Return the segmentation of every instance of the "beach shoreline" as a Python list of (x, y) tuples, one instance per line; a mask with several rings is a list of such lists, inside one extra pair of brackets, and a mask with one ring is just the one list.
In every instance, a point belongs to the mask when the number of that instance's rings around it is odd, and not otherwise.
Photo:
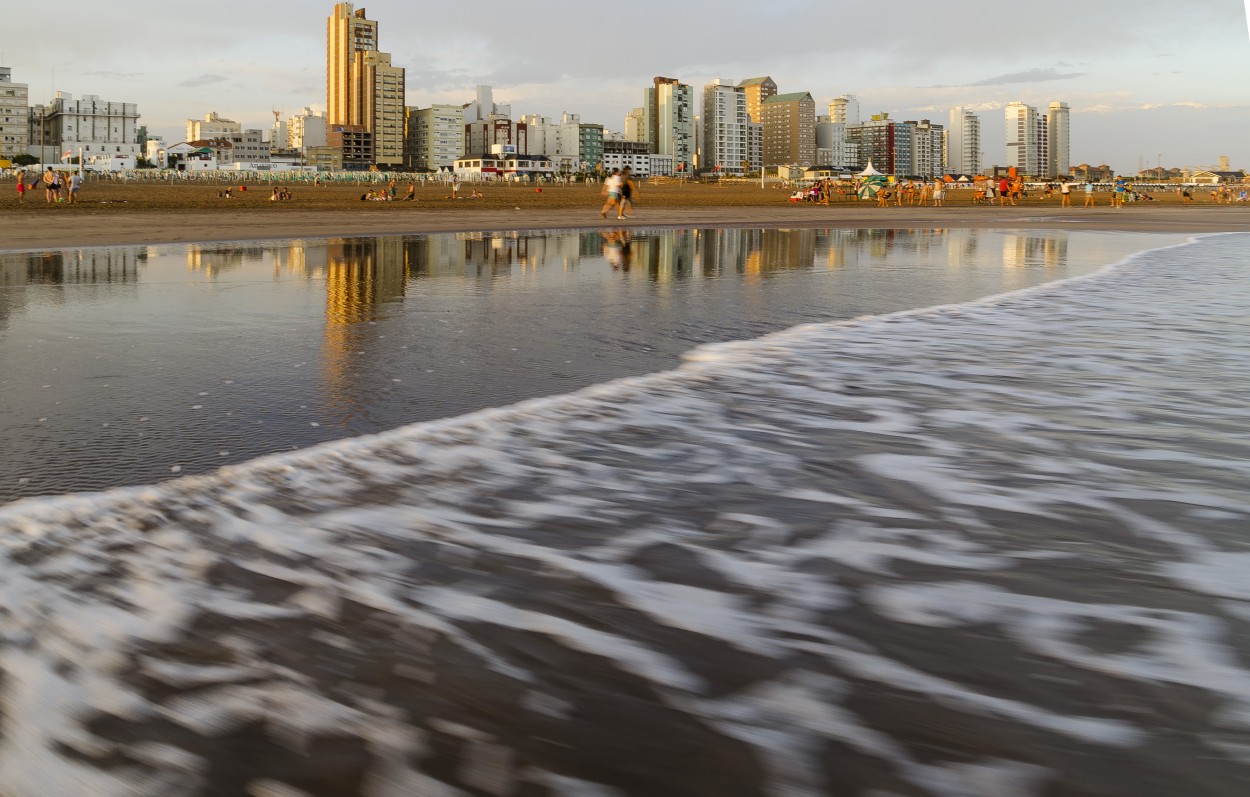
[(1093, 208), (1060, 208), (1056, 199), (1030, 198), (1016, 208), (953, 202), (943, 207), (895, 206), (880, 208), (870, 203), (845, 200), (827, 205), (788, 202), (776, 192), (741, 186), (726, 189), (706, 186), (656, 187), (644, 191), (636, 217), (620, 221), (597, 216), (598, 194), (594, 186), (565, 187), (538, 193), (516, 186), (492, 188), (485, 201), (447, 199), (432, 188), (422, 188), (417, 202), (358, 202), (353, 196), (356, 188), (302, 189), (291, 203), (270, 203), (264, 190), (253, 190), (245, 200), (218, 200), (215, 186), (92, 185), (86, 201), (74, 207), (29, 202), (0, 209), (0, 251), (29, 251), (96, 246), (195, 243), (378, 235), (566, 229), (725, 227), (934, 229), (939, 228), (1037, 229), (1191, 233), (1250, 231), (1250, 207), (1163, 201), (1113, 208), (1103, 203)]

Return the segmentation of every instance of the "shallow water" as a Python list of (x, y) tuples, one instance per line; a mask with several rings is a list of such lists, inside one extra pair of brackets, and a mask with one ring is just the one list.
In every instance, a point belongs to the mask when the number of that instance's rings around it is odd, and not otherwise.
[(762, 339), (698, 348), (679, 370), (266, 459), (200, 477), (99, 495), (27, 501), (0, 509), (0, 788), (14, 797), (121, 797), (507, 795), (522, 797), (1177, 797), (1241, 797), (1250, 792), (1250, 291), (1245, 234), (1144, 254), (1112, 272), (980, 303), (785, 331)]
[(807, 321), (832, 320), (968, 300), (1087, 272), (1139, 249), (1177, 241), (1179, 237), (1070, 232), (693, 229), (635, 232), (625, 264), (620, 247), (597, 232), (389, 237), (203, 246), (121, 247), (0, 255), (0, 500), (136, 484), (200, 472), (265, 454), (575, 389), (620, 377), (669, 369), (694, 345), (756, 336)]

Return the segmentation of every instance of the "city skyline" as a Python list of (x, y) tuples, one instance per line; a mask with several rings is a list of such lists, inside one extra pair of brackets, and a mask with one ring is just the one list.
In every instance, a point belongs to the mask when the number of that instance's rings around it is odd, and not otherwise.
[[(820, 112), (838, 94), (856, 95), (864, 118), (875, 113), (945, 124), (949, 107), (962, 106), (981, 115), (985, 165), (1004, 163), (1003, 110), (1013, 100), (1043, 108), (1055, 99), (1072, 107), (1072, 162), (1108, 163), (1120, 173), (1153, 166), (1209, 166), (1226, 154), (1235, 168), (1250, 168), (1250, 146), (1242, 129), (1250, 103), (1250, 89), (1227, 77), (1250, 68), (1245, 3), (1181, 4), (1114, 0), (1093, 5), (1060, 0), (1047, 6), (1046, 15), (1016, 15), (986, 0), (955, 0), (936, 8), (917, 8), (908, 20), (910, 29), (876, 37), (851, 3), (795, 0), (777, 6), (785, 19), (803, 19), (803, 29), (839, 31), (846, 41), (811, 43), (758, 34), (758, 10), (729, 1), (690, 35), (650, 25), (620, 25), (623, 30), (661, 30), (639, 36), (583, 30), (582, 15), (553, 14), (542, 31), (520, 34), (508, 23), (505, 5), (485, 0), (483, 19), (501, 20), (466, 31), (451, 8), (418, 9), (390, 0), (358, 4), (383, 26), (382, 46), (407, 73), (407, 105), (471, 102), (476, 83), (493, 85), (497, 99), (512, 106), (515, 115), (573, 113), (618, 132), (655, 75), (673, 75), (697, 90), (719, 77), (735, 81), (770, 74), (782, 92), (810, 92)], [(310, 4), (282, 0), (256, 7), (226, 0), (211, 20), (196, 20), (194, 54), (187, 56), (186, 38), (165, 19), (131, 18), (114, 32), (108, 19), (57, 29), (65, 48), (42, 48), (38, 34), (4, 42), (0, 63), (13, 69), (13, 80), (29, 84), (32, 104), (48, 101), (56, 90), (138, 104), (144, 125), (173, 144), (188, 120), (214, 110), (249, 127), (269, 128), (274, 107), (293, 114), (305, 106), (325, 108), (325, 20), (334, 3)], [(668, 5), (642, 0), (629, 11), (641, 19), (666, 18)], [(14, 14), (15, 28), (37, 31), (44, 22), (24, 7)], [(72, 18), (94, 19), (83, 0), (67, 0), (57, 9)], [(620, 43), (621, 58), (604, 58), (604, 41)]]

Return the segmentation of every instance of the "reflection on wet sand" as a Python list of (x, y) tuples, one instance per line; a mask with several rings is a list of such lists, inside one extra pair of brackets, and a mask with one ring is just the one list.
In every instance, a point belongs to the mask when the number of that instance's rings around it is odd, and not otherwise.
[(834, 320), (967, 300), (1089, 270), (1157, 242), (1144, 236), (966, 230), (632, 229), (616, 231), (498, 232), (70, 250), (0, 256), (0, 499), (154, 481), (171, 473), (197, 473), (266, 453), (453, 415), (673, 367), (692, 346), (715, 341), (749, 338), (804, 322)]

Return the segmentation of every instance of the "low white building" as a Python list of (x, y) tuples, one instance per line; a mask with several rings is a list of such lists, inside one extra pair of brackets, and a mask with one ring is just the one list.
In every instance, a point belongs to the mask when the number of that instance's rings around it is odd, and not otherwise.
[(179, 171), (193, 172), (214, 171), (218, 169), (218, 162), (214, 150), (207, 146), (199, 146), (186, 142), (182, 142), (167, 148), (166, 152), (169, 162), (169, 168)]
[(509, 145), (496, 145), (496, 152), (468, 155), (456, 160), (454, 164), (454, 172), (457, 177), (479, 180), (545, 179), (554, 176), (555, 170), (550, 158), (540, 155), (519, 154), (507, 151)]

